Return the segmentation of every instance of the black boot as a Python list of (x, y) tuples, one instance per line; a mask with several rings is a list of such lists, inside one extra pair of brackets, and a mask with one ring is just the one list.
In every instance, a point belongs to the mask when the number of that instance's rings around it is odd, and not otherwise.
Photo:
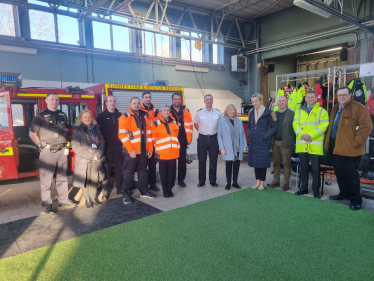
[(93, 205), (97, 206), (101, 206), (103, 204), (97, 199), (95, 199), (91, 198), (90, 201)]
[(225, 185), (225, 190), (229, 190), (231, 188), (231, 184), (229, 183), (227, 183), (226, 187)]
[(89, 201), (91, 200), (85, 200), (85, 204), (86, 208), (92, 208), (93, 206), (91, 202)]

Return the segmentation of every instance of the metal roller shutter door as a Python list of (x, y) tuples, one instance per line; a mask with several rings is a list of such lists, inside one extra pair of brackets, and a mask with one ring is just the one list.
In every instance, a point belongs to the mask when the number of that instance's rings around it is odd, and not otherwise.
[[(142, 99), (141, 96), (143, 92), (135, 91), (115, 91), (115, 90), (111, 92), (116, 98), (116, 108), (122, 113), (128, 112), (129, 106), (129, 104), (131, 97), (139, 97), (142, 103)], [(158, 109), (165, 104), (170, 105), (172, 104), (171, 99), (173, 92), (160, 92), (156, 91), (154, 92), (150, 91), (152, 96), (152, 103), (155, 104), (156, 108)]]

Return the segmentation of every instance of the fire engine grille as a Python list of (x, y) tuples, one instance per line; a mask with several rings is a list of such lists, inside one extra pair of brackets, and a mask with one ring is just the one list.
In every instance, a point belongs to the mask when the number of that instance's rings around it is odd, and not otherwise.
[(22, 77), (21, 73), (14, 73), (0, 72), (0, 87), (21, 87), (22, 85)]

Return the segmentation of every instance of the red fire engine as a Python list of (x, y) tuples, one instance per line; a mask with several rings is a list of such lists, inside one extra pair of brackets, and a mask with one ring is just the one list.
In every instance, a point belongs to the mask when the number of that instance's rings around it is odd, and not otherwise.
[[(132, 85), (122, 84), (100, 84), (83, 90), (78, 87), (56, 88), (21, 88), (21, 74), (0, 73), (0, 180), (15, 179), (39, 175), (38, 168), (38, 161), (39, 153), (36, 146), (29, 137), (29, 132), (32, 120), (37, 113), (47, 108), (45, 100), (47, 93), (52, 92), (57, 93), (60, 99), (59, 109), (63, 111), (68, 117), (69, 139), (70, 139), (74, 124), (81, 110), (88, 109), (92, 111), (95, 118), (104, 108), (104, 101), (106, 95), (113, 94), (117, 100), (117, 108), (122, 112), (127, 112), (129, 101), (129, 97), (136, 96), (141, 97), (142, 91), (149, 91), (154, 94), (153, 100), (157, 107), (163, 104), (170, 104), (171, 100), (171, 93), (175, 92), (179, 92), (183, 95), (183, 88), (179, 87)], [(73, 170), (74, 151), (70, 150), (69, 161), (69, 171)]]

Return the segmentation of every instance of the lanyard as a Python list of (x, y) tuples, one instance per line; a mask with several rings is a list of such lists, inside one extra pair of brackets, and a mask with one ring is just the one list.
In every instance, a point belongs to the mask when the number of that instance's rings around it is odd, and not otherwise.
[(96, 141), (93, 127), (90, 132), (92, 136), (94, 141)]
[[(178, 111), (177, 113), (176, 111), (173, 106), (173, 110), (172, 108), (174, 115), (175, 113), (175, 118), (177, 119), (178, 123), (180, 123), (182, 122), (179, 122), (180, 118), (178, 115)], [(183, 116), (182, 117), (183, 119)]]

